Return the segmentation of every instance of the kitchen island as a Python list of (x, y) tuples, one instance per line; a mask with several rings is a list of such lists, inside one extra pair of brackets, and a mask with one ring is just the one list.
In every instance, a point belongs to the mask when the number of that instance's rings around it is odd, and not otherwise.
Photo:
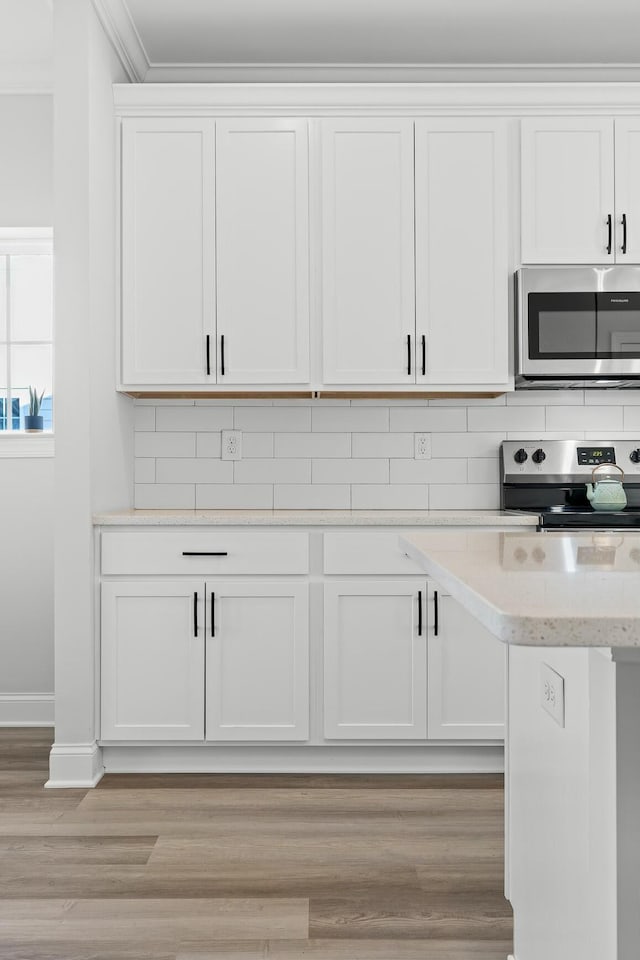
[(429, 533), (413, 533), (400, 539), (403, 550), (509, 647), (506, 767), (506, 893), (514, 909), (514, 960), (638, 960), (640, 945), (640, 533), (496, 533), (451, 531), (445, 542)]

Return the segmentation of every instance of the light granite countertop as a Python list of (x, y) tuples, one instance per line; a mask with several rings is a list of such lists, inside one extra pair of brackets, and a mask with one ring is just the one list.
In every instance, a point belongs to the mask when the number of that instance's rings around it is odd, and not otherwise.
[(536, 515), (487, 510), (440, 510), (436, 511), (404, 510), (347, 511), (343, 510), (130, 510), (126, 510), (94, 514), (93, 522), (97, 526), (185, 526), (196, 525), (287, 526), (460, 526), (488, 527), (496, 526), (533, 527), (536, 522)]
[(628, 533), (596, 531), (589, 533), (535, 533), (523, 532), (452, 531), (446, 538), (427, 532), (401, 535), (401, 548), (499, 639), (510, 644), (534, 646), (557, 646), (640, 647), (640, 533)]

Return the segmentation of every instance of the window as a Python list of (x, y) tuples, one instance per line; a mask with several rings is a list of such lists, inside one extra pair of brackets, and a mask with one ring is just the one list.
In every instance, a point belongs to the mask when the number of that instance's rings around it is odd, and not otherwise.
[(26, 230), (16, 231), (1, 230), (0, 235), (0, 435), (25, 432), (25, 416), (29, 415), (29, 387), (42, 397), (40, 412), (44, 431), (53, 431), (53, 267), (51, 232)]

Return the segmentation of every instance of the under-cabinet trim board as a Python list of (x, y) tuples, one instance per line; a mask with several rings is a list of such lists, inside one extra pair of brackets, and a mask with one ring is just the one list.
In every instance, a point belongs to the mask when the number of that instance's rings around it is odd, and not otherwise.
[(203, 399), (292, 399), (370, 399), (383, 400), (434, 399), (493, 399), (504, 395), (506, 391), (479, 391), (453, 390), (445, 392), (437, 391), (379, 391), (327, 390), (315, 391), (217, 391), (161, 390), (122, 390), (124, 394), (134, 399), (190, 399), (194, 400)]
[(308, 745), (284, 746), (265, 744), (257, 746), (226, 746), (203, 744), (166, 746), (102, 745), (102, 757), (105, 773), (296, 773), (300, 774), (327, 773), (365, 773), (370, 774), (403, 773), (504, 773), (504, 751), (502, 745), (421, 744), (407, 746), (397, 745), (382, 746)]

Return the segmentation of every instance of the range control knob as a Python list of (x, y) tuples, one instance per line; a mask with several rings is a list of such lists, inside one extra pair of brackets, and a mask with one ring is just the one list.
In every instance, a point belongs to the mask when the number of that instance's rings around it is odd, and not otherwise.
[(634, 449), (630, 454), (630, 460), (634, 463), (639, 463), (640, 461), (640, 449)]
[(514, 457), (515, 462), (520, 463), (518, 464), (524, 463), (528, 458), (528, 454), (522, 447), (515, 452)]
[(543, 450), (539, 447), (532, 455), (532, 459), (534, 463), (539, 464), (543, 462), (546, 458), (546, 455)]

